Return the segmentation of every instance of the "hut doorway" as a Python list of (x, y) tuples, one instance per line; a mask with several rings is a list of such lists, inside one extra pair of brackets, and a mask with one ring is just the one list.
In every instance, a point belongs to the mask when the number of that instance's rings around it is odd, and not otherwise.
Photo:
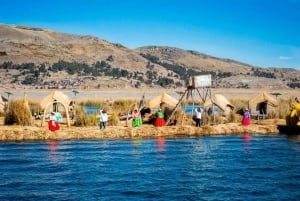
[(267, 102), (262, 102), (258, 104), (258, 110), (260, 115), (266, 115), (267, 113)]

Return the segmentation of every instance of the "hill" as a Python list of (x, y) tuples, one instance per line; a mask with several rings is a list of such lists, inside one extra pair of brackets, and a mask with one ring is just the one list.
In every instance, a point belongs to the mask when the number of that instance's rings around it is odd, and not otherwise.
[(57, 32), (46, 29), (23, 26), (15, 26), (0, 24), (0, 85), (4, 88), (22, 88), (26, 87), (45, 88), (122, 88), (154, 87), (175, 88), (185, 87), (190, 76), (212, 73), (214, 82), (213, 87), (253, 88), (258, 87), (287, 88), (292, 87), (299, 87), (300, 72), (294, 69), (260, 68), (229, 59), (218, 58), (200, 53), (192, 50), (184, 50), (173, 47), (148, 46), (135, 49), (129, 49), (120, 44), (109, 42), (93, 36), (84, 36)]
[[(213, 87), (236, 88), (280, 88), (299, 87), (297, 83), (300, 78), (300, 71), (295, 69), (281, 68), (261, 68), (229, 59), (218, 58), (204, 54), (191, 50), (183, 50), (178, 48), (154, 46), (140, 47), (136, 51), (145, 56), (149, 55), (148, 59), (154, 58), (153, 62), (165, 66), (169, 66), (165, 64), (180, 66), (183, 67), (191, 71), (191, 70), (199, 72), (208, 73), (212, 74), (214, 78)], [(155, 60), (156, 59), (160, 60), (157, 63)]]

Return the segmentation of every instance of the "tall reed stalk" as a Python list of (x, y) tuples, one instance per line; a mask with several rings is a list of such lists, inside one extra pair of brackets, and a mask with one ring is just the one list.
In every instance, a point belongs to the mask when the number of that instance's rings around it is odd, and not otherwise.
[(9, 104), (9, 108), (5, 116), (4, 123), (6, 125), (18, 125), (27, 126), (32, 125), (32, 115), (29, 108), (28, 104), (26, 104), (21, 100), (11, 100)]

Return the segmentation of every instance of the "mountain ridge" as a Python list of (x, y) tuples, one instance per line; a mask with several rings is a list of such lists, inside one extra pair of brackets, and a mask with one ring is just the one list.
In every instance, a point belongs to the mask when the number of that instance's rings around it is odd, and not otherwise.
[[(0, 24), (0, 64), (2, 64), (0, 80), (0, 84), (4, 86), (16, 85), (16, 83), (27, 83), (26, 79), (32, 78), (34, 86), (40, 83), (49, 83), (55, 80), (74, 79), (80, 80), (84, 76), (93, 76), (95, 79), (91, 82), (85, 80), (84, 85), (92, 88), (103, 87), (108, 80), (120, 84), (108, 86), (109, 87), (142, 87), (151, 87), (155, 86), (168, 88), (185, 87), (188, 78), (192, 76), (210, 73), (214, 79), (214, 87), (250, 88), (264, 86), (264, 87), (287, 88), (292, 87), (291, 83), (298, 87), (297, 83), (300, 78), (300, 71), (295, 69), (275, 68), (261, 68), (230, 59), (224, 58), (219, 58), (192, 50), (184, 50), (176, 47), (160, 46), (147, 46), (134, 49), (130, 49), (118, 43), (112, 43), (94, 36), (88, 35), (80, 35), (57, 32), (48, 29), (31, 27), (18, 25), (10, 25)], [(73, 65), (86, 64), (93, 69), (97, 67), (97, 63), (102, 62), (106, 69), (97, 69), (97, 73), (90, 72), (90, 70), (84, 69), (85, 72), (76, 72), (72, 75), (61, 72), (57, 72), (51, 71), (53, 65), (61, 61), (65, 61), (64, 65)], [(46, 66), (46, 71), (50, 71), (47, 78), (45, 71), (41, 76), (41, 71), (33, 75), (23, 69), (23, 63), (33, 63), (36, 69), (40, 69), (40, 66)], [(107, 73), (107, 69), (115, 69), (112, 71), (119, 73), (116, 69), (123, 71), (124, 79), (118, 79), (112, 74)], [(8, 73), (3, 63), (11, 62)], [(126, 82), (120, 82), (120, 80), (126, 80)], [(2, 78), (6, 78), (5, 83)], [(257, 83), (259, 79), (261, 84)]]

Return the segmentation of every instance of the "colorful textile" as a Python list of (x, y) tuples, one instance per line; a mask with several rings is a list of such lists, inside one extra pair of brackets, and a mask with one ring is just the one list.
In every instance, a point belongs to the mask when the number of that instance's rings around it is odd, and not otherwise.
[(164, 119), (165, 118), (157, 117), (155, 121), (155, 125), (156, 127), (160, 127), (165, 126), (166, 123)]
[(142, 120), (139, 116), (138, 118), (134, 118), (132, 121), (132, 125), (133, 127), (137, 127), (142, 125)]
[(243, 117), (242, 121), (242, 125), (246, 126), (250, 125), (250, 112), (249, 111), (245, 111)]
[(159, 111), (156, 113), (156, 116), (159, 118), (164, 118), (164, 116), (163, 112)]
[(62, 122), (62, 117), (60, 113), (55, 113), (55, 121), (60, 122)]
[(242, 125), (246, 126), (250, 125), (250, 118), (246, 118), (244, 117), (242, 121)]
[(50, 131), (55, 131), (60, 129), (60, 127), (58, 123), (58, 122), (51, 120), (48, 122), (48, 127)]

